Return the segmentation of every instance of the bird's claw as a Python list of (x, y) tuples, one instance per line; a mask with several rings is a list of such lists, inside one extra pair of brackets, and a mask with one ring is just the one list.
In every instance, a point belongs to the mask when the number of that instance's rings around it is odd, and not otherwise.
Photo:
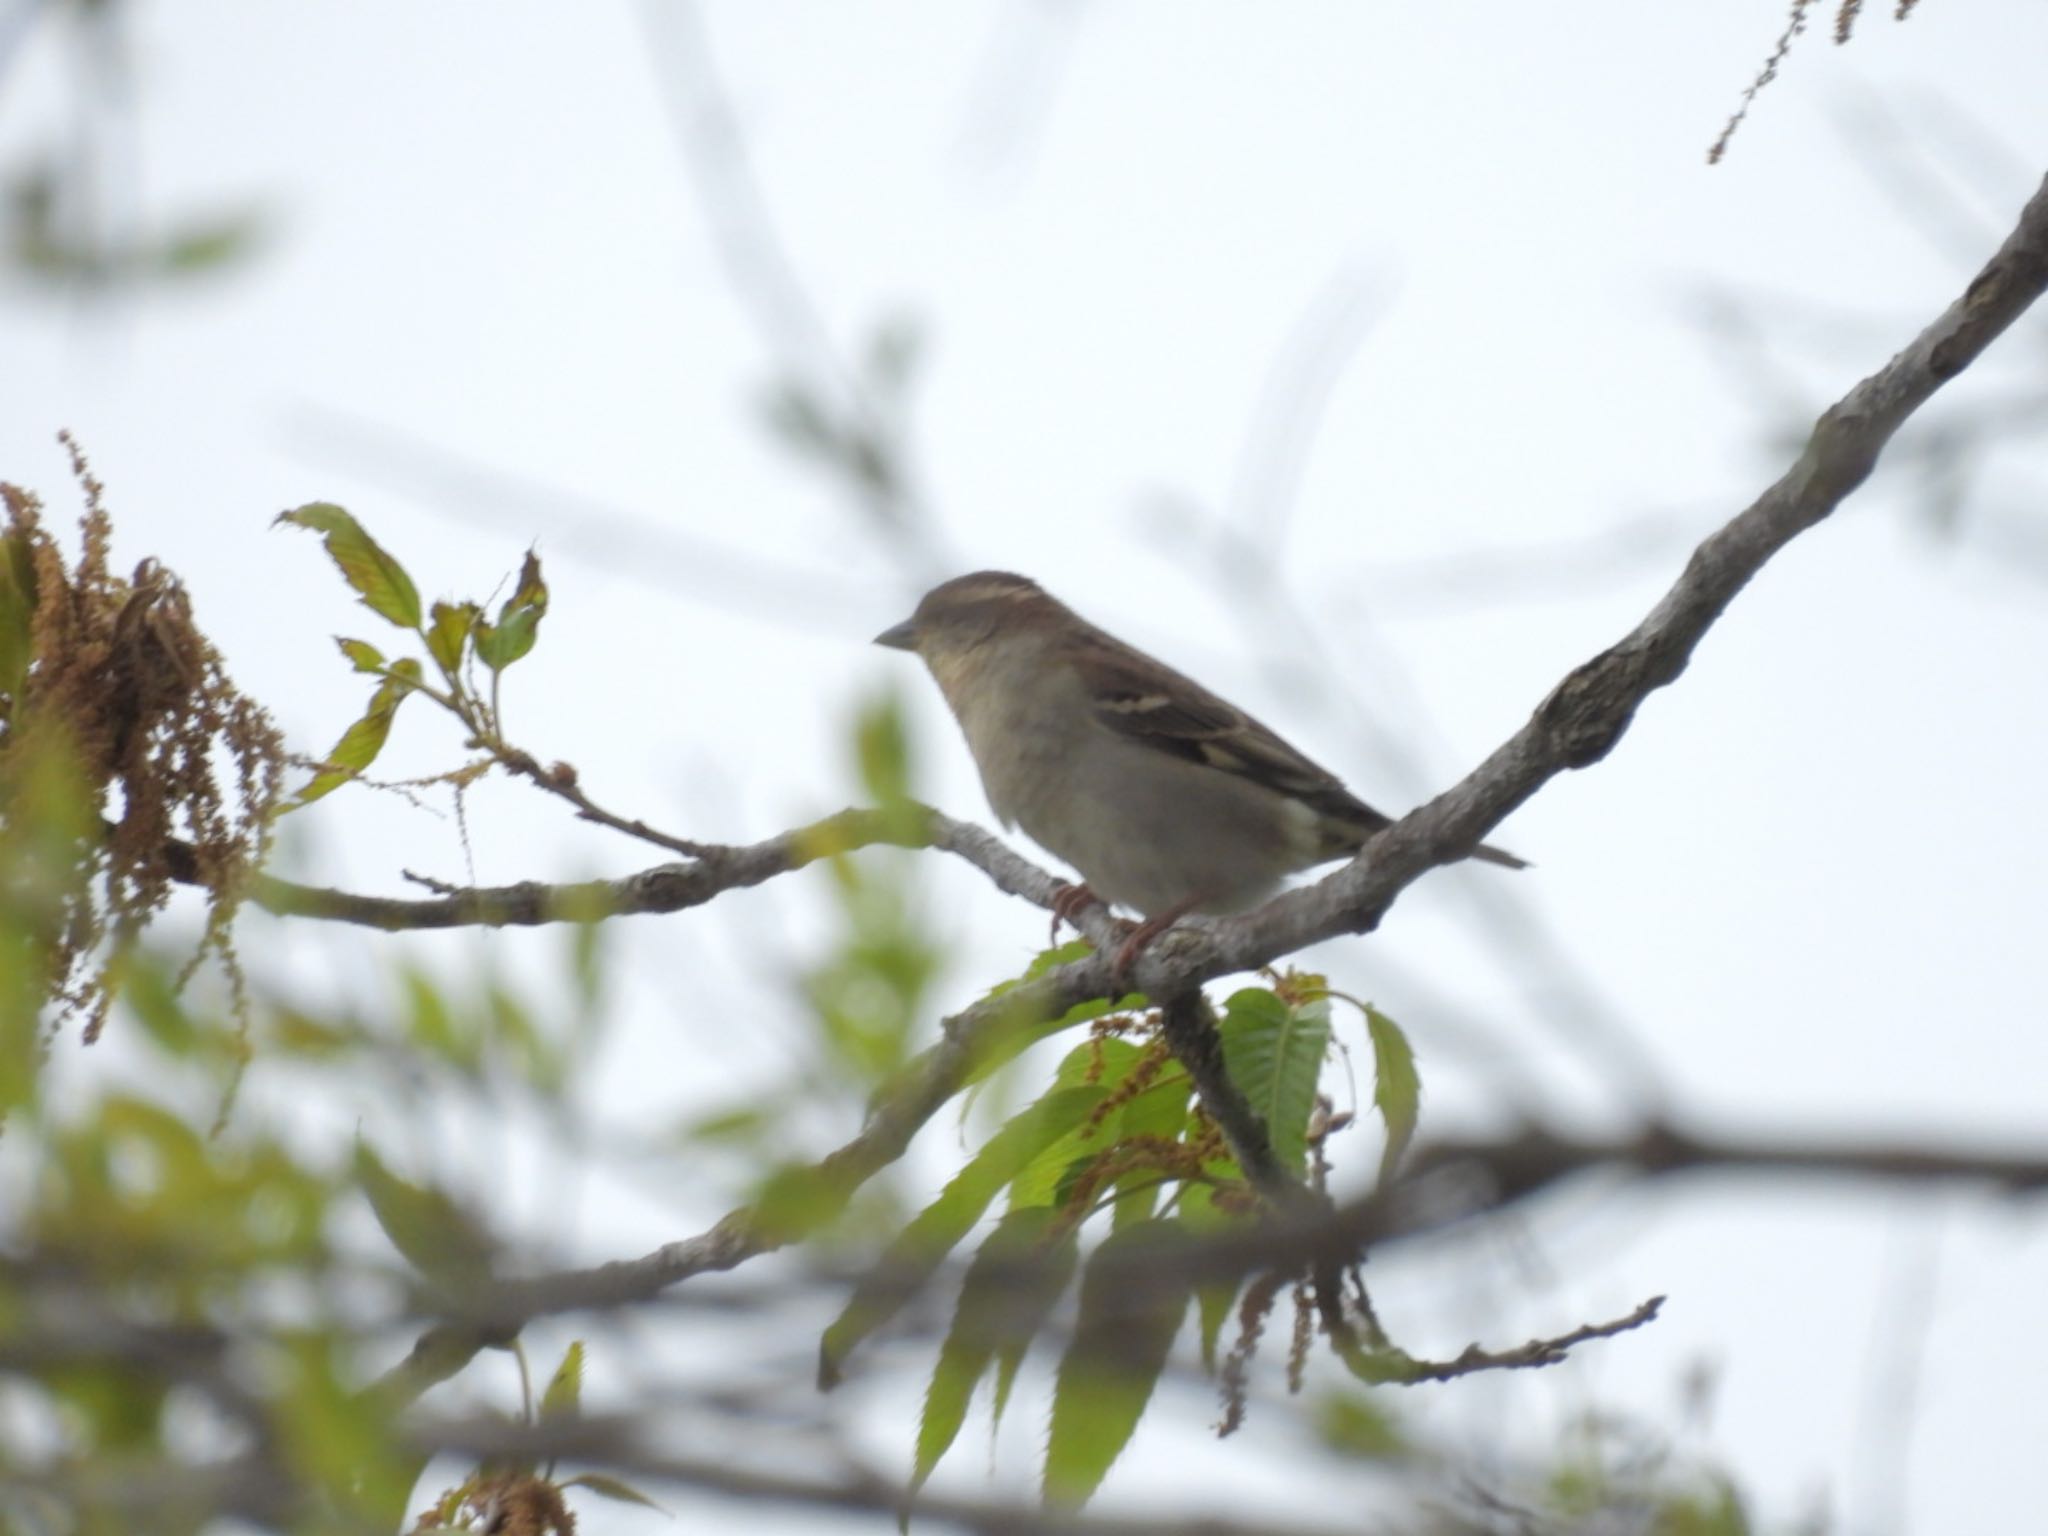
[(1076, 919), (1081, 911), (1100, 900), (1084, 882), (1076, 884), (1061, 884), (1057, 889), (1050, 904), (1051, 922), (1049, 933), (1049, 947), (1057, 945), (1059, 932), (1062, 924), (1073, 926), (1079, 931)]

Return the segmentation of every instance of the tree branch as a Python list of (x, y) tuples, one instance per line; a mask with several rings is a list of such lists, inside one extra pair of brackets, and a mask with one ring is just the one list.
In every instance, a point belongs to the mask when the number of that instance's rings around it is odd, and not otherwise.
[[(527, 881), (505, 886), (465, 888), (431, 898), (389, 898), (309, 885), (264, 875), (253, 881), (249, 899), (274, 915), (308, 917), (397, 931), (473, 926), (529, 926), (560, 922), (587, 922), (615, 916), (670, 913), (705, 904), (726, 891), (756, 885), (830, 856), (876, 845), (937, 849), (954, 854), (982, 871), (998, 889), (1049, 909), (1065, 884), (979, 827), (916, 805), (906, 813), (852, 808), (751, 845), (689, 844), (697, 851), (689, 860), (657, 865), (622, 878), (570, 883)], [(166, 850), (173, 877), (187, 884), (200, 881), (196, 857), (189, 844), (171, 843)], [(1113, 935), (1113, 923), (1098, 904), (1080, 914), (1081, 929), (1100, 946)]]
[(1982, 1184), (2016, 1196), (2048, 1194), (2048, 1145), (1961, 1150), (1947, 1144), (1710, 1134), (1666, 1123), (1649, 1125), (1630, 1136), (1603, 1140), (1570, 1137), (1536, 1126), (1504, 1139), (1437, 1140), (1412, 1149), (1398, 1184), (1337, 1206), (1318, 1222), (1273, 1222), (1257, 1233), (1209, 1240), (1186, 1261), (1218, 1280), (1245, 1273), (1252, 1267), (1347, 1259), (1385, 1242), (1437, 1231), (1524, 1201), (1572, 1179), (1604, 1175), (1619, 1180), (1741, 1176), (1784, 1182), (1807, 1179), (1898, 1185)]
[(1174, 1056), (1186, 1070), (1206, 1113), (1216, 1124), (1237, 1163), (1252, 1185), (1283, 1209), (1293, 1209), (1298, 1204), (1315, 1205), (1307, 1187), (1280, 1163), (1272, 1148), (1268, 1127), (1227, 1071), (1215, 1012), (1198, 987), (1166, 1000), (1161, 1007), (1162, 1034)]
[(1552, 1338), (1534, 1339), (1518, 1347), (1502, 1351), (1489, 1351), (1474, 1343), (1450, 1361), (1410, 1361), (1411, 1373), (1400, 1378), (1406, 1382), (1445, 1381), (1486, 1370), (1535, 1369), (1562, 1363), (1576, 1346), (1597, 1339), (1609, 1338), (1646, 1325), (1658, 1316), (1666, 1298), (1660, 1295), (1647, 1300), (1625, 1316), (1604, 1323), (1587, 1324)]

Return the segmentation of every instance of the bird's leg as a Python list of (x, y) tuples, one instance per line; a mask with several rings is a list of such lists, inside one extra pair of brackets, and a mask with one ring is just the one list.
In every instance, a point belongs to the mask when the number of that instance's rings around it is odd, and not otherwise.
[(1062, 884), (1055, 891), (1050, 907), (1052, 915), (1048, 947), (1057, 945), (1060, 927), (1063, 923), (1077, 927), (1076, 919), (1081, 911), (1099, 899), (1086, 883)]
[(1205, 894), (1198, 893), (1139, 923), (1124, 939), (1113, 960), (1111, 976), (1114, 984), (1121, 988), (1132, 964), (1140, 953), (1183, 917), (1203, 904), (1207, 898)]

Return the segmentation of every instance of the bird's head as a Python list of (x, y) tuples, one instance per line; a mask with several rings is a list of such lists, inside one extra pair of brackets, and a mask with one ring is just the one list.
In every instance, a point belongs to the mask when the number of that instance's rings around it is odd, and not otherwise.
[(874, 644), (918, 653), (936, 673), (944, 674), (996, 639), (1052, 632), (1071, 617), (1067, 609), (1029, 578), (1007, 572), (983, 571), (954, 578), (925, 593), (911, 617), (875, 636)]

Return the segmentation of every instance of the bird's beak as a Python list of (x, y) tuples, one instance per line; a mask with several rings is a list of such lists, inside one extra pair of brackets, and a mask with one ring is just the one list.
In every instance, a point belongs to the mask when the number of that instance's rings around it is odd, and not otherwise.
[(907, 619), (874, 636), (873, 644), (906, 651), (915, 651), (917, 647), (917, 631), (914, 619)]

